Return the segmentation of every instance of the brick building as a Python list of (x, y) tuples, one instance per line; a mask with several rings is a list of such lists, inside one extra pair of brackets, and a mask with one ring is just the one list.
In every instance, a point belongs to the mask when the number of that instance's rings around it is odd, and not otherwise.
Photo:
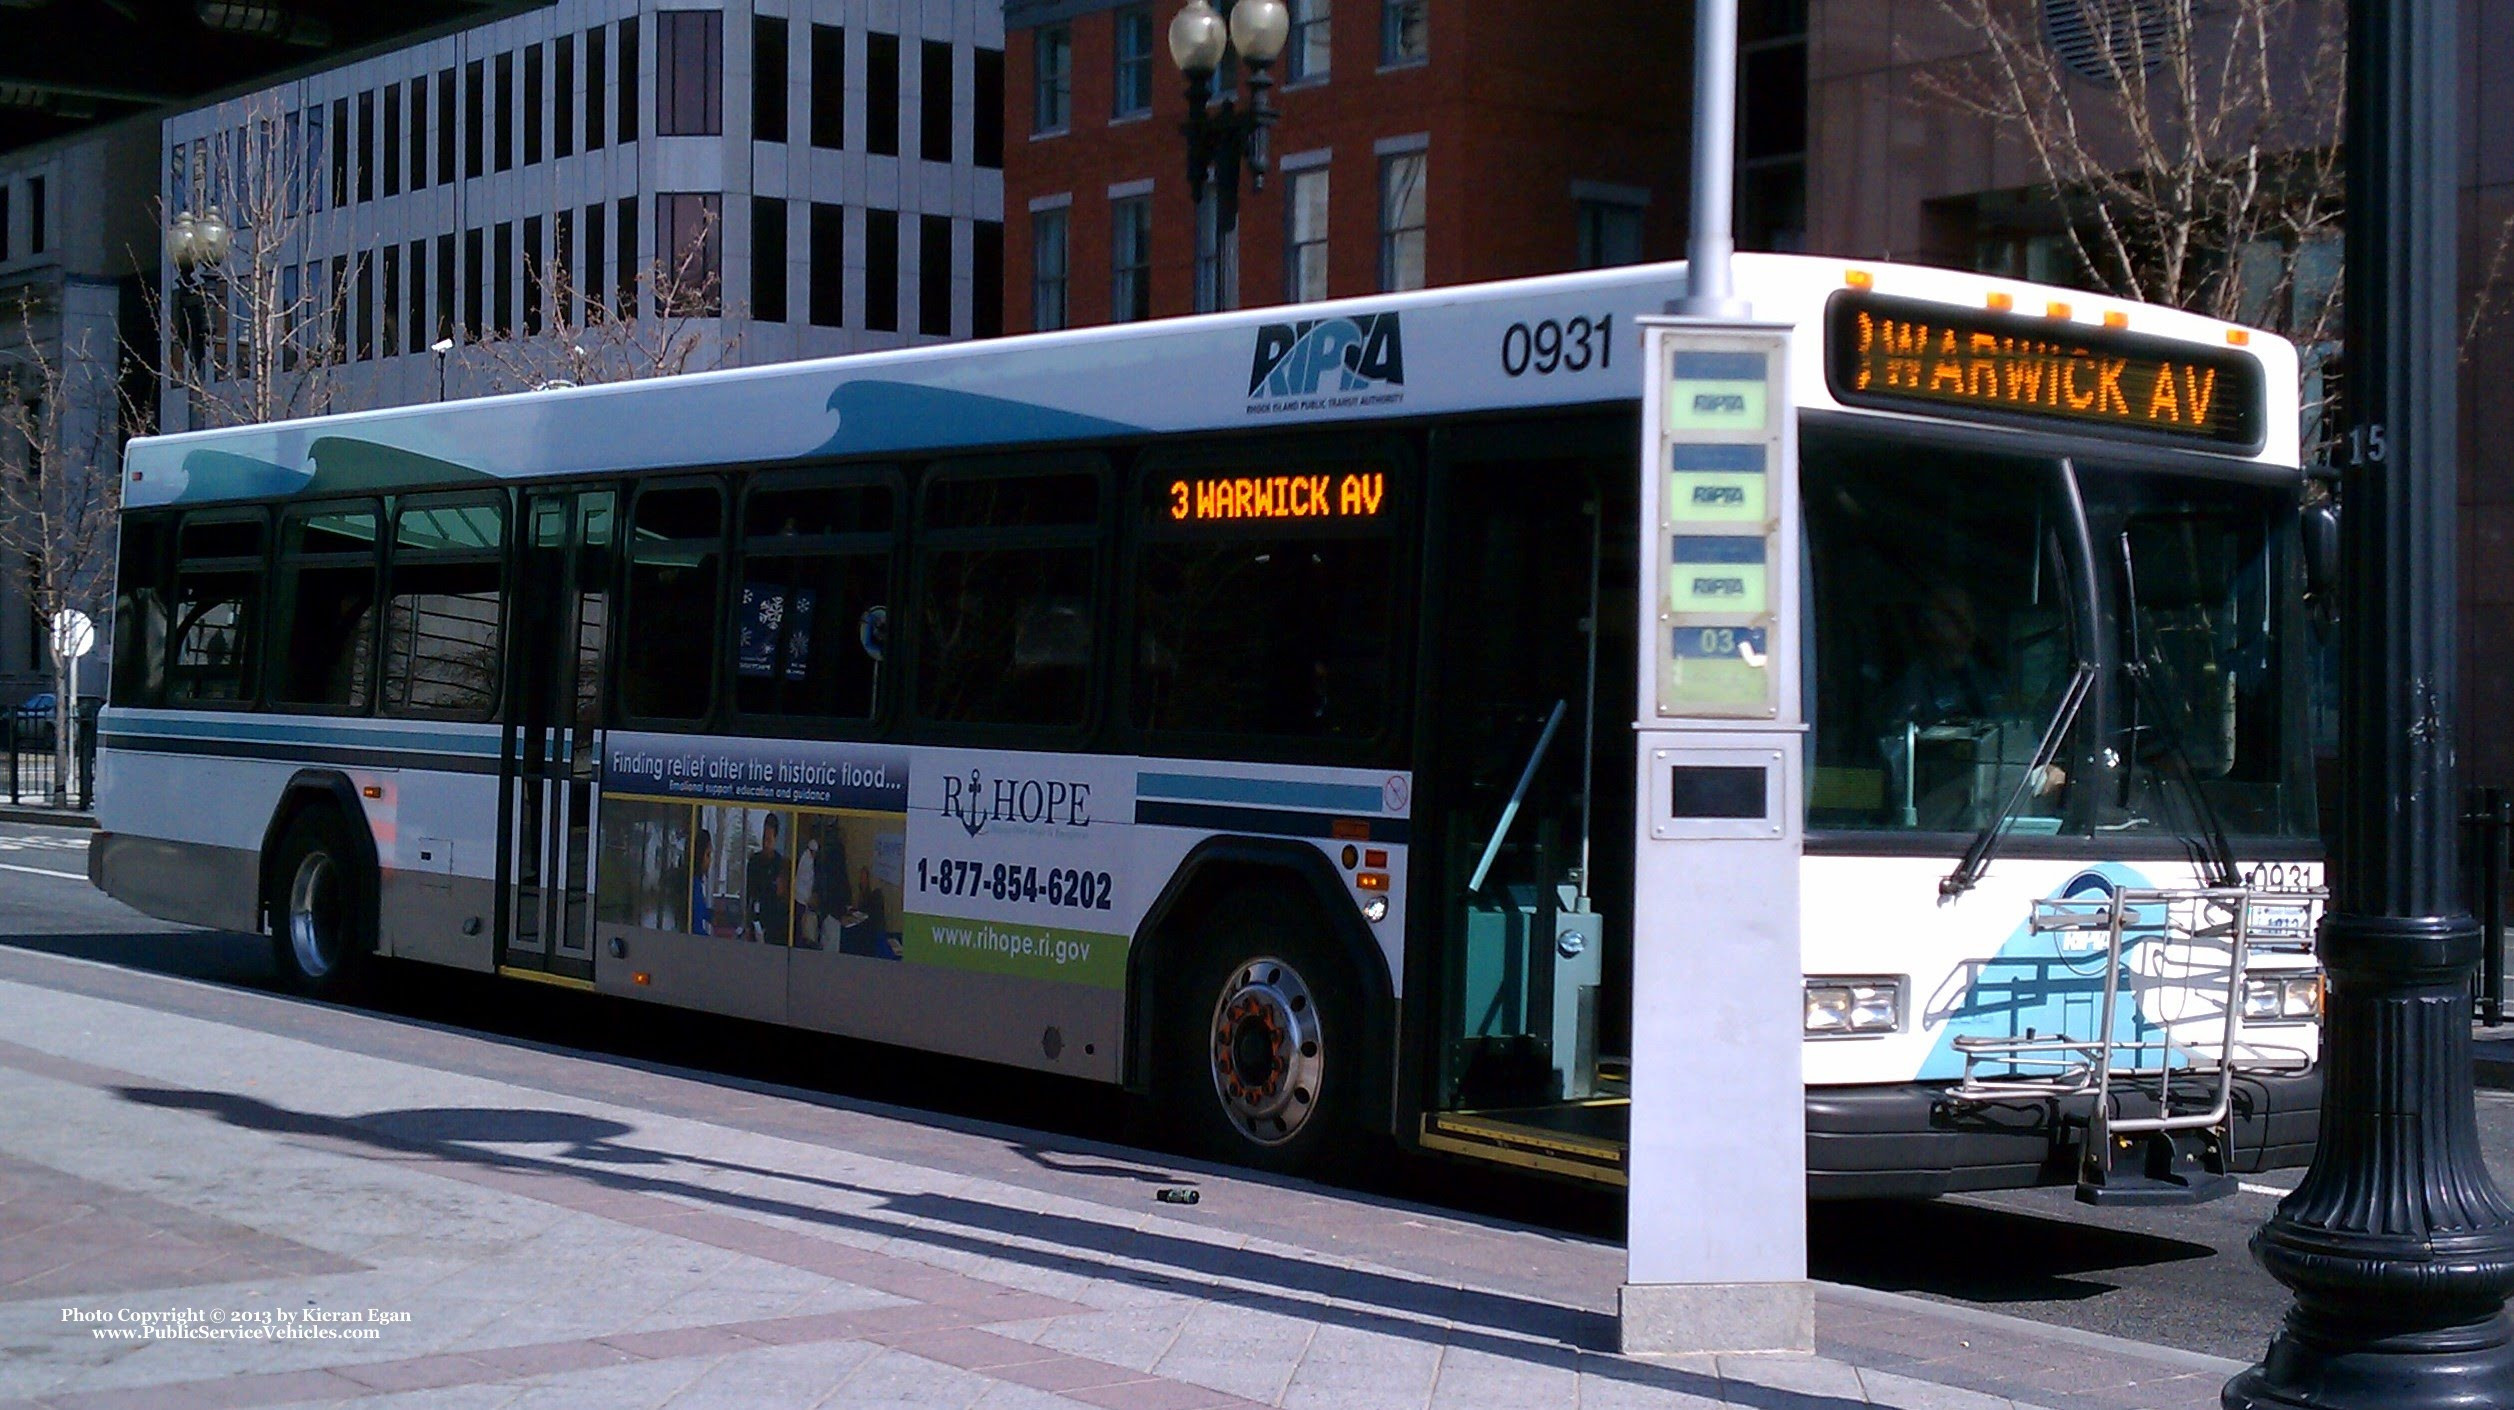
[(1006, 0), (1005, 326), (1028, 330), (1528, 275), (1682, 254), (1691, 55), (1690, 5), (1639, 6), (1592, 0), (1290, 0), (1292, 38), (1274, 68), (1279, 121), (1272, 135), (1273, 169), (1262, 192), (1243, 188), (1236, 239), (1216, 240), (1214, 212), (1190, 200), (1185, 173), (1185, 86), (1166, 46), (1175, 0)]

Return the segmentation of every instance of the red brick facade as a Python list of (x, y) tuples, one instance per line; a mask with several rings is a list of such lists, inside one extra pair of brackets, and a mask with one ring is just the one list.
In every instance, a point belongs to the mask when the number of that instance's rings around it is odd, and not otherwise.
[[(1439, 285), (1561, 271), (1579, 265), (1579, 189), (1645, 196), (1641, 253), (1650, 260), (1680, 256), (1684, 237), (1692, 7), (1603, 0), (1430, 0), (1427, 62), (1382, 68), (1380, 0), (1333, 0), (1329, 75), (1274, 89), (1281, 117), (1271, 140), (1277, 161), (1328, 151), (1328, 296), (1364, 295), (1381, 289), (1379, 168), (1382, 145), (1420, 136), (1427, 156), (1425, 283)], [(1167, 54), (1166, 30), (1180, 0), (1156, 0), (1153, 15), (1152, 106), (1149, 115), (1112, 121), (1118, 3), (1008, 6), (1006, 43), (1005, 308), (1007, 331), (1033, 329), (1034, 203), (1068, 196), (1068, 323), (1077, 327), (1109, 322), (1112, 305), (1111, 188), (1152, 180), (1151, 311), (1156, 318), (1193, 310), (1196, 213), (1185, 181), (1185, 82)], [(1286, 276), (1285, 182), (1278, 171), (1262, 192), (1241, 189), (1236, 307), (1282, 303)], [(1064, 133), (1033, 134), (1037, 27), (1023, 12), (1043, 13), (1071, 30), (1071, 119)]]

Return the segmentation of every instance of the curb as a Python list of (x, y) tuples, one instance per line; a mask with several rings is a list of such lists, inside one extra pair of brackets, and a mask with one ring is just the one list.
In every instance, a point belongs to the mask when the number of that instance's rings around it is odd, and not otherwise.
[[(2056, 1342), (2108, 1354), (2142, 1360), (2181, 1372), (2231, 1376), (2248, 1368), (2249, 1363), (2169, 1346), (1942, 1301), (1930, 1297), (1818, 1280), (1814, 1284), (1819, 1298), (1859, 1306), (1864, 1305), (1912, 1315), (1922, 1315), (2047, 1342)], [(1921, 1367), (1881, 1367), (1888, 1373), (1927, 1379)]]
[[(2473, 1065), (2475, 1086), (2498, 1090), (2514, 1090), (2514, 1052), (2503, 1056), (2482, 1055), (2475, 1058)], [(2486, 1046), (2514, 1048), (2514, 1044), (2490, 1044)]]
[(0, 822), (26, 824), (39, 824), (93, 829), (97, 826), (94, 814), (38, 806), (0, 803)]

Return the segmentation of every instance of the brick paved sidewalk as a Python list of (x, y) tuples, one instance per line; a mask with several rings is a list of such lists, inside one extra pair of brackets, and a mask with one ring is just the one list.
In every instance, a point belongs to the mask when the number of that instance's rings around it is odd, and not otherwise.
[[(14, 949), (0, 955), (0, 1410), (243, 1406), (1101, 1406), (1751, 1406), (1763, 1410), (2040, 1404), (2067, 1410), (2212, 1406), (2232, 1363), (1878, 1292), (1821, 1289), (1818, 1356), (1637, 1360), (1611, 1355), (1618, 1248), (1395, 1203), (1185, 1166), (1161, 1157), (564, 1053)], [(1198, 1206), (1154, 1205), (1148, 1190), (1166, 1182), (1199, 1186)]]

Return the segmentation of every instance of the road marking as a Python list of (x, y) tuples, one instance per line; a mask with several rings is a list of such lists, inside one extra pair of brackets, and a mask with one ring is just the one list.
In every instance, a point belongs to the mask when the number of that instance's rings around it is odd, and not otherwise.
[(2290, 1189), (2248, 1182), (2239, 1182), (2239, 1189), (2246, 1193), (2282, 1198), (2294, 1192)]
[(23, 873), (85, 882), (89, 880), (86, 874), (12, 864), (0, 863), (0, 871)]

